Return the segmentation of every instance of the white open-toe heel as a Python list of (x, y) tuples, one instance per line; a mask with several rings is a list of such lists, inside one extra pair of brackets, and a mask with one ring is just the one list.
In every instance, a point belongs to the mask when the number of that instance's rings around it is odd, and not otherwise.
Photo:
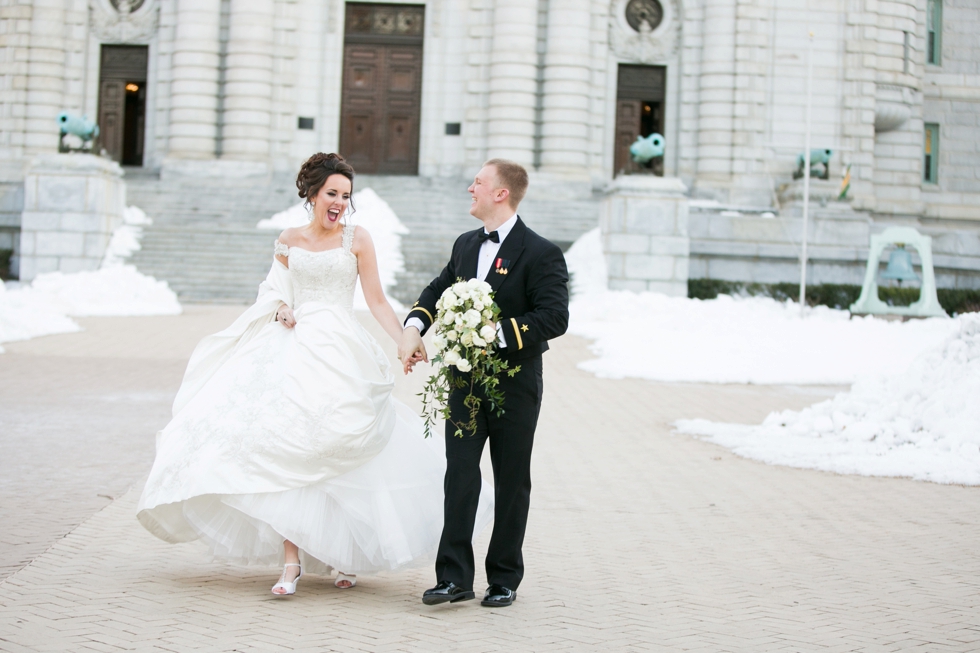
[[(348, 589), (353, 588), (356, 584), (356, 575), (349, 575), (342, 572), (338, 572), (334, 585), (341, 589)], [(347, 585), (349, 586), (344, 587), (340, 585), (340, 583), (346, 581), (351, 584)]]
[[(273, 595), (282, 596), (292, 595), (295, 593), (297, 584), (303, 573), (301, 564), (297, 563), (286, 563), (284, 566), (283, 572), (278, 582), (273, 586), (272, 591)], [(285, 581), (286, 569), (292, 566), (301, 568), (299, 574), (292, 582)]]

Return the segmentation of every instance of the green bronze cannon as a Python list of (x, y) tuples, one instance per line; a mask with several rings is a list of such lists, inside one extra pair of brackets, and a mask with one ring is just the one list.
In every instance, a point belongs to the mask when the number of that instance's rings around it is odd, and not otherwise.
[[(829, 179), (829, 163), (833, 153), (831, 149), (812, 149), (810, 153), (810, 176), (826, 180)], [(805, 156), (805, 152), (798, 154), (797, 161), (798, 168), (793, 175), (793, 179), (799, 179), (804, 176)], [(822, 170), (815, 170), (815, 166), (823, 164)]]
[(644, 165), (648, 163), (653, 159), (657, 157), (662, 157), (664, 153), (665, 139), (660, 133), (653, 133), (645, 137), (641, 136), (637, 136), (637, 140), (630, 145), (629, 151), (634, 162), (640, 165)]
[[(59, 152), (70, 152), (74, 151), (93, 152), (95, 141), (99, 135), (99, 128), (97, 124), (84, 116), (79, 116), (66, 112), (60, 112), (57, 117), (60, 132), (59, 147)], [(64, 138), (69, 135), (77, 136), (82, 142), (81, 147), (73, 148), (66, 143)]]

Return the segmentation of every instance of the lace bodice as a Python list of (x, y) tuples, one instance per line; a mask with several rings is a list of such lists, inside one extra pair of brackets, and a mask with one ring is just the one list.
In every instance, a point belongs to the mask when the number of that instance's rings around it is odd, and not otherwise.
[(306, 303), (312, 301), (339, 305), (349, 310), (353, 310), (353, 297), (357, 276), (357, 257), (351, 252), (354, 230), (354, 225), (344, 225), (341, 247), (323, 251), (313, 252), (297, 247), (287, 247), (277, 240), (275, 246), (275, 254), (288, 257), (294, 296), (294, 310)]

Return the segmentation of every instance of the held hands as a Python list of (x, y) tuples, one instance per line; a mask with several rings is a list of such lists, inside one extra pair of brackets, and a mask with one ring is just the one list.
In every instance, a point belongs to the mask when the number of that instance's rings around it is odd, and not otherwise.
[(276, 320), (286, 328), (292, 328), (296, 325), (296, 321), (292, 309), (284, 304), (279, 307), (276, 316)]
[(403, 365), (403, 370), (405, 374), (410, 373), (418, 362), (423, 361), (428, 362), (427, 354), (419, 330), (411, 326), (403, 329), (401, 340), (398, 347), (398, 355)]

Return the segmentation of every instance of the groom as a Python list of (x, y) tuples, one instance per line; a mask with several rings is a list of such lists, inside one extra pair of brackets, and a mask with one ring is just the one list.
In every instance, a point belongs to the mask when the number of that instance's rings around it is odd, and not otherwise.
[[(519, 164), (499, 158), (485, 162), (468, 190), (472, 198), (470, 213), (484, 224), (482, 228), (462, 234), (454, 244), (450, 261), (436, 279), (424, 290), (406, 320), (400, 349), (406, 374), (418, 360), (428, 360), (421, 337), (432, 324), (438, 298), (458, 279), (480, 278), (490, 283), (501, 311), (497, 327), (499, 352), (511, 367), (521, 366), (516, 376), (500, 375), (499, 388), (504, 394), (504, 413), (499, 416), (482, 400), (475, 433), (459, 438), (450, 424), (446, 425), (447, 472), (445, 477), (444, 526), (436, 561), (437, 586), (423, 593), (423, 603), (429, 605), (474, 599), (473, 584), (475, 571), (472, 538), (481, 487), (480, 462), (485, 443), (489, 442), (495, 484), (495, 523), (485, 563), (489, 585), (481, 605), (489, 607), (511, 606), (524, 573), (522, 548), (526, 527), (531, 486), (530, 467), (532, 444), (543, 393), (542, 355), (548, 348), (548, 340), (564, 334), (568, 321), (567, 268), (560, 248), (528, 229), (516, 212), (528, 186), (528, 172)], [(449, 400), (453, 421), (468, 422), (468, 410), (462, 404), (465, 392), (456, 389)]]

